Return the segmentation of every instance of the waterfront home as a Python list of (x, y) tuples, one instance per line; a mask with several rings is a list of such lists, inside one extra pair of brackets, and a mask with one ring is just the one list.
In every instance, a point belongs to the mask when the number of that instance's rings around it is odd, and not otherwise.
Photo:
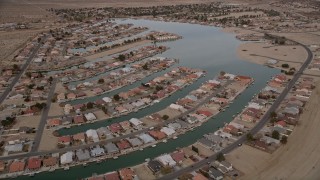
[(156, 158), (156, 160), (157, 160), (164, 166), (168, 166), (172, 167), (176, 166), (176, 163), (169, 154), (165, 154), (163, 155), (162, 155)]
[(73, 151), (69, 151), (65, 153), (60, 156), (60, 161), (61, 165), (63, 165), (73, 163), (74, 152)]
[(96, 114), (89, 112), (91, 113), (87, 113), (84, 115), (87, 121), (92, 121), (97, 119), (95, 115)]
[(204, 147), (210, 149), (214, 148), (216, 145), (215, 143), (205, 138), (202, 138), (197, 141), (197, 142)]
[(120, 175), (121, 180), (133, 180), (136, 175), (134, 171), (130, 168), (124, 168), (122, 169), (121, 169), (117, 172), (119, 172), (119, 177)]
[(53, 119), (51, 119), (47, 120), (47, 127), (54, 127), (62, 125), (62, 123), (61, 119), (55, 118)]
[(120, 133), (122, 130), (122, 128), (120, 124), (118, 123), (114, 123), (109, 126), (108, 127), (112, 133)]
[(48, 167), (55, 166), (57, 163), (57, 158), (55, 157), (46, 157), (48, 158), (44, 158), (43, 161), (43, 165), (44, 167)]
[(183, 106), (175, 104), (170, 104), (169, 108), (170, 107), (172, 109), (177, 110), (183, 112), (185, 111), (185, 108)]
[(131, 147), (130, 143), (126, 140), (124, 139), (119, 140), (121, 141), (116, 142), (116, 144), (120, 151), (127, 149)]
[(264, 151), (266, 151), (268, 149), (268, 145), (263, 141), (259, 140), (255, 140), (257, 141), (254, 141), (254, 147), (255, 147)]
[(179, 164), (181, 164), (185, 158), (185, 153), (182, 151), (177, 151), (175, 152), (174, 152), (170, 154), (173, 160)]
[(9, 169), (9, 173), (12, 173), (24, 171), (25, 167), (25, 162), (23, 161), (14, 161), (10, 164)]
[(175, 131), (181, 129), (181, 127), (182, 127), (180, 123), (172, 122), (174, 123), (171, 123), (167, 124), (168, 128), (175, 130)]
[(77, 160), (81, 162), (82, 161), (86, 161), (90, 159), (90, 155), (88, 150), (86, 149), (77, 149), (76, 152), (76, 156)]
[(104, 90), (98, 87), (99, 88), (94, 88), (92, 91), (97, 95), (103, 93), (104, 91)]
[(112, 99), (108, 97), (103, 97), (102, 100), (107, 103), (107, 104), (112, 102)]
[(100, 139), (108, 139), (113, 137), (112, 134), (112, 132), (106, 127), (101, 127), (96, 130), (98, 134)]
[(70, 145), (72, 140), (70, 135), (68, 135), (64, 136), (58, 137), (58, 144), (59, 144), (63, 145), (68, 146)]
[(119, 175), (117, 171), (112, 171), (114, 172), (110, 172), (105, 174), (104, 175), (105, 180), (120, 180), (120, 179)]
[(104, 149), (99, 146), (101, 145), (97, 145), (95, 146), (90, 148), (90, 153), (92, 157), (97, 157), (101, 156), (105, 154), (105, 150)]
[(297, 116), (300, 112), (299, 108), (293, 107), (285, 107), (285, 110), (284, 108), (283, 113), (294, 116)]
[(139, 127), (144, 124), (143, 123), (143, 122), (136, 118), (132, 118), (128, 121), (135, 127)]
[(152, 130), (148, 132), (149, 134), (150, 135), (157, 140), (161, 140), (165, 138), (166, 138), (166, 134), (165, 133), (158, 130)]
[(98, 140), (100, 140), (96, 130), (90, 129), (86, 131), (86, 135), (89, 141), (98, 142), (100, 141)]
[(220, 136), (222, 138), (230, 138), (233, 136), (231, 134), (224, 132), (220, 129), (218, 131), (214, 132), (214, 134)]
[(241, 86), (245, 86), (249, 84), (251, 82), (252, 78), (247, 76), (243, 76), (239, 75), (240, 76), (236, 76), (235, 79), (235, 80), (239, 81)]
[(73, 141), (76, 142), (80, 142), (81, 144), (85, 143), (86, 139), (85, 137), (85, 133), (76, 133), (78, 134), (74, 134), (72, 137)]
[(127, 130), (131, 129), (131, 125), (129, 121), (123, 121), (119, 123), (121, 127), (123, 130)]
[(32, 157), (28, 159), (27, 168), (27, 169), (32, 171), (39, 170), (41, 166), (42, 160), (40, 158), (36, 157)]
[(128, 110), (122, 106), (121, 105), (116, 107), (115, 106), (115, 110), (119, 112), (117, 113), (123, 113), (128, 112)]
[(139, 140), (139, 139), (135, 137), (136, 138), (127, 138), (126, 140), (130, 143), (132, 147), (138, 147), (142, 145), (144, 143), (140, 141), (142, 140)]
[(148, 134), (143, 133), (143, 134), (138, 135), (138, 139), (139, 138), (144, 142), (142, 143), (147, 144), (155, 141), (155, 139)]
[(76, 94), (74, 93), (68, 93), (67, 95), (67, 99), (70, 100), (75, 99), (76, 98)]
[(156, 173), (160, 172), (161, 168), (163, 168), (163, 166), (159, 161), (155, 160), (152, 160), (147, 163), (147, 167), (155, 174), (158, 174)]
[(197, 114), (202, 115), (206, 117), (207, 117), (214, 115), (210, 112), (205, 110), (197, 110)]
[(219, 165), (225, 167), (228, 171), (232, 171), (233, 169), (233, 168), (232, 164), (226, 161), (221, 161)]
[(231, 134), (235, 136), (239, 136), (241, 133), (241, 131), (232, 125), (229, 124), (227, 125), (223, 128), (223, 132), (225, 132)]
[(168, 136), (170, 136), (175, 133), (175, 130), (167, 127), (162, 127), (160, 131), (164, 133)]
[(80, 124), (85, 123), (85, 120), (83, 115), (76, 115), (75, 117), (74, 115), (73, 122), (76, 124)]
[(118, 148), (114, 143), (110, 142), (105, 145), (104, 146), (104, 147), (106, 150), (108, 154), (114, 154), (119, 152), (119, 149)]
[(283, 74), (278, 74), (280, 75), (276, 75), (274, 78), (274, 80), (280, 83), (284, 83), (287, 79), (287, 77)]
[(59, 93), (57, 96), (57, 101), (60, 102), (64, 101), (66, 98), (65, 93)]

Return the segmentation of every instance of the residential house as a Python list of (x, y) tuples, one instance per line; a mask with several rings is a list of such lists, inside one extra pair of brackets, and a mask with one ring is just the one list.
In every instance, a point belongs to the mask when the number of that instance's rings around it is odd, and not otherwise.
[(105, 180), (120, 180), (120, 179), (119, 175), (117, 171), (112, 171), (114, 172), (110, 172), (105, 174), (104, 175)]
[(121, 180), (133, 180), (136, 175), (134, 171), (130, 168), (124, 168), (122, 169), (121, 169), (118, 171), (120, 176)]
[(72, 136), (73, 141), (84, 143), (85, 143), (86, 138), (85, 137), (85, 133), (78, 133)]
[(86, 161), (90, 159), (90, 155), (88, 150), (86, 149), (77, 149), (76, 152), (76, 156), (77, 160), (81, 162), (82, 161)]
[(74, 152), (70, 151), (68, 152), (67, 152), (61, 155), (60, 157), (60, 161), (61, 165), (63, 165), (73, 163)]
[(163, 132), (156, 130), (152, 130), (148, 132), (149, 134), (150, 135), (154, 138), (158, 140), (160, 140), (166, 138), (166, 134)]
[(118, 147), (114, 144), (114, 143), (110, 142), (105, 145), (104, 146), (104, 147), (108, 153), (108, 154), (112, 154), (120, 152), (119, 151)]
[(163, 167), (161, 163), (159, 161), (155, 160), (152, 160), (147, 163), (147, 167), (155, 174), (158, 174), (156, 173), (160, 172), (161, 168)]
[(124, 150), (130, 148), (131, 146), (127, 140), (123, 139), (122, 139), (116, 143), (117, 147), (121, 150)]
[(94, 142), (99, 142), (99, 140), (100, 140), (96, 130), (90, 129), (86, 131), (86, 135), (88, 139)]
[(57, 158), (55, 157), (46, 157), (48, 158), (44, 158), (43, 161), (43, 165), (44, 167), (48, 167), (55, 166), (57, 163)]
[(176, 163), (169, 154), (165, 154), (163, 155), (162, 155), (156, 158), (156, 160), (157, 160), (164, 166), (168, 166), (172, 167), (176, 166)]
[(70, 135), (65, 135), (67, 136), (62, 136), (58, 138), (58, 144), (59, 144), (67, 146), (71, 145), (71, 140), (72, 140)]
[(32, 171), (39, 170), (41, 166), (42, 160), (40, 158), (36, 157), (32, 157), (28, 159), (27, 169)]
[(104, 149), (99, 146), (101, 145), (97, 145), (89, 150), (91, 150), (91, 155), (92, 157), (96, 157), (104, 155), (105, 153)]
[(21, 161), (14, 161), (10, 164), (9, 169), (9, 173), (12, 173), (24, 171), (25, 167), (25, 162)]

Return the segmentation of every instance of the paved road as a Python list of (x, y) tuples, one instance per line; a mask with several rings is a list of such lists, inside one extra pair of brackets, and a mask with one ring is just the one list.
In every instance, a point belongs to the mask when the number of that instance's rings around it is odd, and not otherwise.
[[(295, 84), (302, 74), (304, 70), (308, 67), (313, 58), (313, 54), (312, 53), (308, 47), (302, 44), (295, 41), (292, 41), (300, 45), (307, 51), (308, 55), (306, 60), (301, 67), (296, 73), (291, 80), (287, 85), (287, 86), (284, 90), (279, 96), (273, 104), (254, 128), (253, 128), (247, 133), (255, 134), (260, 131), (269, 120), (270, 118), (270, 113), (276, 110), (285, 97), (286, 97), (290, 90)], [(211, 156), (192, 165), (174, 172), (159, 178), (161, 180), (171, 180), (176, 178), (185, 173), (186, 173), (197, 170), (206, 164), (216, 160), (216, 158), (217, 154), (221, 153), (225, 154), (230, 152), (232, 151), (240, 145), (238, 144), (243, 144), (246, 140), (246, 134), (245, 134), (232, 144), (228, 146), (219, 152)]]
[(0, 104), (3, 103), (3, 102), (11, 91), (12, 91), (12, 89), (24, 73), (27, 68), (34, 57), (41, 46), (43, 41), (47, 38), (45, 37), (44, 36), (38, 45), (33, 51), (31, 55), (29, 57), (26, 62), (22, 67), (21, 70), (18, 75), (15, 76), (15, 77), (10, 84), (2, 94), (0, 97)]
[(43, 111), (41, 116), (37, 131), (34, 139), (34, 143), (32, 147), (31, 152), (34, 152), (38, 150), (41, 140), (42, 136), (46, 123), (51, 104), (51, 99), (53, 98), (56, 85), (57, 81), (57, 79), (54, 79), (51, 84), (50, 91), (47, 98), (46, 106)]
[[(145, 132), (149, 131), (149, 127), (132, 133), (110, 139), (84, 145), (79, 146), (67, 147), (62, 149), (58, 149), (49, 151), (45, 151), (37, 152), (39, 151), (34, 151), (27, 153), (8, 156), (0, 157), (0, 160), (8, 160), (13, 159), (26, 158), (34, 156), (44, 155), (54, 153), (61, 153), (69, 151), (71, 151), (79, 149), (89, 148), (89, 147), (101, 144), (106, 144), (110, 142), (113, 142), (118, 141), (122, 139), (135, 136)], [(160, 127), (170, 123), (177, 120), (182, 117), (194, 111), (201, 106), (206, 103), (210, 101), (211, 98), (215, 96), (223, 90), (225, 86), (229, 85), (231, 83), (230, 80), (227, 84), (220, 88), (216, 90), (213, 94), (209, 96), (194, 107), (179, 115), (174, 118), (158, 124), (157, 127)]]

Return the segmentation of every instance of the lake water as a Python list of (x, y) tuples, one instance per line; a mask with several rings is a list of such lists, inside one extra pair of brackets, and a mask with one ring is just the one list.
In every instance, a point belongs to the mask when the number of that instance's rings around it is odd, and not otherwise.
[[(61, 170), (57, 170), (53, 172), (46, 172), (38, 174), (32, 179), (76, 179), (88, 177), (95, 173), (99, 174), (116, 170), (120, 168), (131, 166), (141, 163), (147, 158), (153, 158), (162, 154), (171, 152), (177, 148), (187, 146), (193, 143), (207, 133), (216, 131), (218, 128), (223, 126), (224, 122), (230, 122), (234, 114), (241, 111), (251, 98), (263, 88), (264, 88), (268, 80), (274, 75), (281, 71), (278, 70), (240, 60), (236, 54), (237, 47), (241, 42), (236, 39), (232, 34), (223, 33), (220, 28), (192, 24), (188, 24), (168, 22), (161, 22), (145, 20), (119, 20), (124, 23), (132, 23), (137, 26), (146, 26), (153, 30), (164, 31), (178, 34), (184, 37), (177, 41), (162, 43), (158, 44), (169, 46), (169, 50), (159, 56), (180, 59), (179, 66), (185, 66), (193, 68), (199, 68), (207, 71), (207, 75), (195, 83), (165, 99), (159, 103), (144, 109), (136, 113), (132, 113), (127, 116), (112, 119), (112, 121), (108, 120), (76, 127), (69, 129), (65, 129), (58, 131), (62, 134), (73, 134), (84, 131), (88, 129), (95, 129), (102, 126), (106, 126), (112, 123), (127, 120), (134, 117), (139, 118), (162, 109), (174, 102), (179, 98), (183, 97), (193, 90), (199, 87), (205, 81), (214, 77), (221, 71), (241, 75), (252, 76), (255, 80), (255, 84), (251, 86), (243, 92), (225, 112), (222, 112), (199, 127), (195, 128), (195, 130), (179, 136), (177, 140), (170, 140), (166, 143), (159, 143), (156, 148), (147, 148), (142, 151), (137, 151), (121, 157), (115, 160), (111, 159), (99, 164), (94, 163), (90, 164), (86, 167), (79, 166), (71, 168), (67, 171)], [(122, 91), (126, 91), (141, 84), (140, 81), (129, 86), (102, 96), (111, 96)], [(165, 72), (160, 72), (141, 81), (145, 82)], [(29, 176), (23, 176), (16, 179), (31, 179)], [(93, 97), (88, 100), (93, 100), (98, 97)]]

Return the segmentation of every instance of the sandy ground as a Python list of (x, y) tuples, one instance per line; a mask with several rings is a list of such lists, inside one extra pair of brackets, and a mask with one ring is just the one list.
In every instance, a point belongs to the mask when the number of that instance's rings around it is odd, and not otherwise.
[(110, 55), (124, 51), (129, 50), (127, 49), (133, 48), (137, 46), (143, 45), (152, 42), (148, 40), (144, 40), (142, 41), (138, 41), (140, 42), (133, 43), (123, 46), (113, 49), (99, 53), (98, 53), (88, 56), (84, 57), (88, 60), (95, 60), (95, 59)]
[(51, 105), (48, 116), (51, 116), (64, 115), (63, 108), (62, 109), (59, 105), (59, 103), (51, 103)]
[(52, 150), (57, 148), (58, 138), (52, 135), (53, 131), (49, 129), (50, 130), (46, 129), (45, 129), (42, 135), (41, 141), (39, 147), (39, 151), (45, 151)]
[(254, 12), (236, 12), (228, 14), (229, 15), (215, 17), (211, 19), (217, 18), (215, 19), (219, 19), (231, 17), (239, 18), (240, 16), (249, 15), (249, 16), (252, 15), (261, 15), (265, 14), (261, 11), (258, 11)]
[(320, 42), (320, 35), (315, 32), (311, 33), (313, 34), (309, 33), (275, 33), (276, 35), (283, 36), (296, 41), (306, 45), (311, 45), (316, 43), (314, 42)]
[(214, 153), (213, 151), (207, 148), (206, 148), (202, 145), (198, 143), (194, 143), (196, 144), (193, 144), (193, 146), (198, 148), (199, 152), (199, 155), (202, 156), (208, 157), (209, 156), (213, 155)]
[(268, 60), (272, 59), (279, 60), (275, 67), (281, 67), (281, 65), (285, 63), (289, 64), (290, 67), (294, 67), (297, 69), (305, 60), (307, 56), (307, 53), (302, 46), (276, 46), (271, 44), (261, 43), (253, 43), (249, 42), (251, 43), (244, 43), (239, 46), (237, 50), (237, 55), (242, 59), (251, 62), (259, 64), (265, 64)]
[(149, 169), (145, 163), (139, 165), (132, 167), (132, 168), (138, 176), (140, 180), (147, 180), (156, 179), (156, 178), (153, 174), (151, 170)]
[(244, 177), (242, 179), (312, 179), (320, 179), (320, 144), (317, 143), (320, 137), (320, 122), (318, 118), (320, 115), (319, 107), (320, 103), (318, 99), (320, 92), (320, 84), (317, 82), (317, 87), (314, 91), (310, 99), (305, 108), (304, 112), (301, 116), (299, 125), (294, 130), (288, 140), (288, 144), (280, 147), (277, 151), (270, 155), (258, 150), (244, 146), (227, 155), (227, 159), (231, 161), (236, 167), (245, 173)]
[(38, 116), (30, 116), (18, 117), (16, 123), (13, 127), (13, 129), (25, 126), (29, 127), (38, 128), (38, 127), (40, 120), (41, 115), (36, 115)]

